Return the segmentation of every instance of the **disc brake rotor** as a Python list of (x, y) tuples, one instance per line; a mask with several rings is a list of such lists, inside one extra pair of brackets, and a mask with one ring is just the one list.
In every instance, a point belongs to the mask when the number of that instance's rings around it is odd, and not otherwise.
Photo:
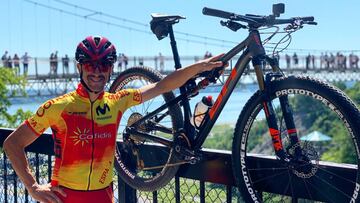
[[(309, 178), (313, 177), (316, 173), (319, 167), (319, 160), (320, 158), (318, 152), (310, 142), (306, 142), (302, 144), (301, 143), (302, 153), (303, 153), (301, 156), (299, 160), (295, 161), (295, 163), (292, 170), (295, 175), (301, 178)], [(299, 146), (294, 145), (292, 149), (288, 150), (292, 152), (294, 148)], [(300, 143), (297, 144), (300, 145)]]

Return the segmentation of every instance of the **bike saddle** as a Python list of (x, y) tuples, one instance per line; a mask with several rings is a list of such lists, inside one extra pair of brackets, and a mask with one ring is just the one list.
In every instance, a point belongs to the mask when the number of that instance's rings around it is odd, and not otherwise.
[(150, 22), (150, 26), (152, 31), (157, 37), (160, 40), (166, 37), (168, 37), (167, 36), (169, 32), (169, 25), (171, 25), (179, 22), (180, 19), (185, 19), (185, 17), (177, 15), (173, 15), (155, 14), (151, 14), (152, 19)]

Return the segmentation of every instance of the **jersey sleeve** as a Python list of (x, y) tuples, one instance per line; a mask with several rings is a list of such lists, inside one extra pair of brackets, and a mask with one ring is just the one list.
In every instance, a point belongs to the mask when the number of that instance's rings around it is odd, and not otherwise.
[(35, 114), (34, 114), (24, 122), (32, 129), (34, 133), (39, 136), (49, 127), (50, 127), (50, 119), (51, 117), (54, 113), (53, 100), (48, 100), (48, 101), (42, 104), (38, 109)]
[(123, 111), (132, 106), (142, 103), (142, 96), (140, 90), (136, 89), (127, 89), (123, 90), (118, 91), (120, 92), (115, 93), (120, 96), (120, 99), (118, 101), (118, 105), (120, 105), (120, 109)]

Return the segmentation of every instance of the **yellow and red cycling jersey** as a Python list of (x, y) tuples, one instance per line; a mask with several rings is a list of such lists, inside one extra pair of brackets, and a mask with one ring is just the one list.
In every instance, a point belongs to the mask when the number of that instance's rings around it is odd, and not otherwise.
[(47, 101), (38, 109), (36, 113), (25, 122), (37, 135), (41, 135), (49, 126), (52, 129), (54, 142), (55, 162), (52, 177), (52, 185), (59, 185), (76, 190), (95, 190), (105, 188), (112, 182), (113, 174), (113, 166), (116, 137), (119, 123), (124, 111), (131, 106), (141, 103), (141, 93), (137, 90), (131, 89), (119, 91), (113, 94), (105, 92), (100, 95), (96, 101), (91, 102), (85, 89), (80, 83), (77, 90), (64, 95)]

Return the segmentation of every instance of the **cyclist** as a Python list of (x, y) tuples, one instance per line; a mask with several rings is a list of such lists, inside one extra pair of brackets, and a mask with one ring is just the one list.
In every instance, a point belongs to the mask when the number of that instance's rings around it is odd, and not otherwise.
[[(179, 87), (196, 74), (222, 66), (222, 62), (217, 61), (222, 55), (215, 56), (198, 62), (185, 68), (179, 69), (167, 76), (159, 82), (136, 89), (122, 90), (114, 94), (105, 92), (104, 88), (110, 77), (117, 57), (114, 45), (104, 37), (98, 36), (89, 36), (80, 43), (77, 47), (75, 55), (80, 76), (80, 82), (76, 90), (45, 102), (39, 108), (36, 113), (16, 129), (4, 142), (4, 149), (10, 160), (13, 167), (32, 197), (36, 200), (42, 202), (100, 202), (113, 202), (112, 179), (112, 172), (117, 131), (121, 117), (125, 110), (131, 106), (136, 105)], [(38, 184), (32, 174), (23, 149), (36, 140), (48, 127), (52, 128), (54, 143), (55, 161), (50, 184)]]

